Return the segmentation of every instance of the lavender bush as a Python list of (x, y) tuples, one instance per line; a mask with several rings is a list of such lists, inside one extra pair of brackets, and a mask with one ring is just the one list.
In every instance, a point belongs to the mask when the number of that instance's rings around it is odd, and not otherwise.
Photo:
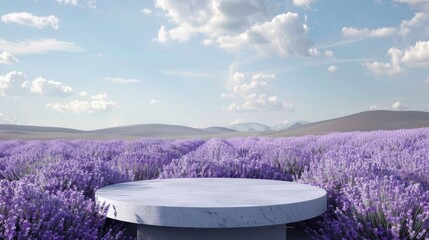
[(287, 138), (264, 138), (258, 137), (246, 138), (198, 140), (165, 140), (149, 138), (136, 141), (98, 141), (88, 140), (66, 141), (0, 141), (0, 239), (125, 239), (121, 223), (104, 218), (99, 212), (105, 210), (105, 206), (96, 206), (93, 199), (94, 193), (100, 187), (121, 182), (157, 178), (186, 177), (230, 177), (271, 179), (302, 182), (324, 188), (328, 193), (328, 211), (321, 216), (302, 223), (308, 233), (316, 239), (429, 239), (429, 129), (344, 133), (335, 133), (322, 136), (310, 136)]

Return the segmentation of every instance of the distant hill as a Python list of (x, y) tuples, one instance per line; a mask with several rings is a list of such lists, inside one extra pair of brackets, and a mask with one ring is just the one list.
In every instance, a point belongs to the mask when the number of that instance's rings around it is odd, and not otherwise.
[(210, 128), (206, 128), (204, 129), (213, 133), (229, 133), (238, 132), (235, 130), (223, 127), (208, 127)]
[(254, 122), (251, 122), (247, 123), (239, 123), (228, 126), (227, 128), (235, 130), (241, 132), (257, 132), (266, 131), (270, 131), (272, 130), (271, 127), (270, 127), (266, 125)]
[(287, 129), (291, 127), (295, 127), (305, 125), (311, 123), (307, 121), (293, 121), (295, 122), (291, 122), (285, 123), (271, 127), (272, 130), (275, 131), (279, 131)]
[[(181, 138), (201, 138), (205, 139), (215, 137), (225, 138), (257, 136), (276, 137), (282, 137), (308, 135), (318, 135), (333, 132), (367, 131), (378, 130), (390, 130), (429, 127), (429, 112), (407, 111), (368, 111), (347, 116), (313, 123), (301, 122), (294, 123), (283, 130), (275, 131), (276, 127), (271, 128), (265, 125), (257, 123), (244, 123), (232, 125), (231, 128), (217, 127), (211, 127), (203, 129), (189, 127), (177, 125), (155, 124), (145, 124), (125, 126), (86, 131), (64, 128), (0, 124), (0, 140), (15, 139), (121, 139), (136, 139), (142, 137)], [(287, 126), (281, 126), (280, 129)]]
[(301, 126), (294, 126), (287, 129), (270, 134), (270, 136), (275, 137), (298, 136), (312, 134), (318, 135), (333, 132), (367, 131), (380, 130), (388, 130), (405, 129), (429, 127), (429, 112), (411, 111), (391, 111), (379, 110), (377, 111), (367, 111), (343, 117), (317, 122), (308, 124)]
[(178, 125), (156, 124), (144, 124), (124, 126), (87, 131), (65, 128), (48, 127), (32, 126), (18, 125), (0, 124), (0, 140), (17, 139), (77, 139), (81, 138), (96, 139), (136, 139), (142, 137), (180, 138), (209, 138), (224, 135), (234, 137), (243, 135), (231, 129), (220, 127), (211, 127), (204, 129), (194, 128)]
[(3, 132), (18, 132), (22, 133), (31, 132), (53, 132), (74, 133), (81, 133), (85, 131), (83, 131), (74, 129), (66, 128), (53, 127), (37, 126), (20, 125), (8, 124), (0, 124), (0, 131)]
[(106, 135), (139, 136), (143, 137), (146, 136), (167, 137), (172, 136), (190, 136), (209, 135), (214, 133), (213, 131), (202, 129), (193, 128), (184, 126), (177, 125), (157, 124), (141, 124), (137, 125), (124, 126), (88, 131), (92, 133)]

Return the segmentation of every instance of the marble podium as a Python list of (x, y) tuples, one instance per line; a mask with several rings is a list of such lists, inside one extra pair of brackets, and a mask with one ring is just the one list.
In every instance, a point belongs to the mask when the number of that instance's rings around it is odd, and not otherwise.
[(98, 189), (95, 194), (96, 201), (100, 204), (104, 203), (110, 206), (107, 212), (107, 217), (126, 222), (138, 224), (137, 233), (138, 239), (151, 240), (191, 240), (195, 239), (216, 240), (233, 240), (244, 239), (255, 240), (278, 239), (284, 240), (286, 236), (286, 224), (312, 218), (322, 214), (327, 208), (327, 198), (326, 191), (320, 188), (304, 184), (290, 182), (258, 179), (226, 178), (183, 178), (181, 179), (164, 179), (137, 181), (111, 185)]

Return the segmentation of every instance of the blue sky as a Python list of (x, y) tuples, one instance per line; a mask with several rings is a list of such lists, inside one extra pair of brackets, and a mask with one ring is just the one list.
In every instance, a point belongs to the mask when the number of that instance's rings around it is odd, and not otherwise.
[(223, 126), (239, 122), (259, 122), (270, 125), (301, 120), (317, 121), (375, 109), (429, 111), (429, 0), (329, 0), (296, 0), (274, 1), (240, 0), (176, 1), (165, 0), (147, 1), (48, 0), (44, 1), (18, 0), (1, 2), (0, 11), (0, 123), (25, 124), (68, 127), (83, 129), (95, 129), (113, 126), (146, 123), (178, 124), (196, 127)]

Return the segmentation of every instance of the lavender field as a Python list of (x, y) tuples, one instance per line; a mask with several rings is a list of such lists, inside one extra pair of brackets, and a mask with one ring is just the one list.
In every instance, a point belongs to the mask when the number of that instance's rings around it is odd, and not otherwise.
[(210, 177), (258, 178), (300, 182), (322, 187), (328, 192), (328, 210), (323, 216), (301, 223), (307, 232), (316, 239), (429, 239), (429, 128), (422, 129), (348, 133), (286, 138), (246, 138), (198, 140), (165, 140), (148, 138), (135, 141), (99, 141), (87, 140), (65, 141), (0, 141), (0, 239), (124, 239), (124, 227), (118, 222), (107, 219), (97, 213), (106, 208), (94, 204), (94, 193), (98, 188), (115, 183), (137, 180), (159, 178)]

